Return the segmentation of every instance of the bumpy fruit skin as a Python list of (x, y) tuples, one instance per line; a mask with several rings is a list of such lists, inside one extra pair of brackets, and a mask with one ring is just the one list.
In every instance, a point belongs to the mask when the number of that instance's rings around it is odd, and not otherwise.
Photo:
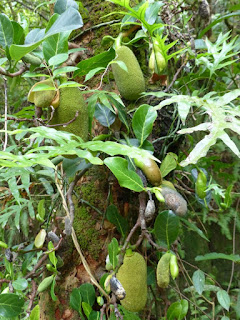
[(196, 193), (199, 198), (204, 199), (206, 196), (207, 180), (207, 178), (203, 171), (200, 171), (198, 174), (198, 176), (196, 182)]
[(157, 278), (157, 283), (160, 288), (167, 288), (169, 284), (170, 281), (169, 270), (170, 272), (169, 268), (171, 256), (171, 254), (170, 252), (166, 252), (161, 258), (158, 263), (157, 268), (156, 274)]
[(127, 67), (128, 71), (123, 70), (117, 63), (112, 64), (112, 69), (115, 81), (118, 89), (122, 97), (128, 100), (134, 100), (139, 99), (140, 93), (145, 91), (145, 84), (143, 74), (141, 70), (140, 66), (133, 52), (127, 46), (122, 46), (116, 49), (116, 57), (115, 61), (123, 61)]
[(143, 159), (135, 158), (134, 161), (137, 167), (138, 167), (142, 170), (144, 174), (151, 184), (155, 186), (159, 186), (161, 184), (162, 180), (162, 178), (160, 170), (157, 164), (154, 160), (149, 158), (147, 159)]
[(71, 123), (66, 126), (59, 126), (55, 127), (55, 129), (72, 133), (81, 137), (84, 141), (88, 141), (88, 114), (87, 107), (81, 92), (78, 88), (74, 87), (65, 87), (60, 89), (60, 102), (58, 108), (56, 108), (51, 121), (50, 124), (59, 124), (66, 123), (73, 119), (74, 119), (77, 110), (79, 113), (78, 117)]
[(174, 212), (176, 214), (180, 216), (184, 216), (187, 212), (187, 203), (185, 199), (175, 190), (171, 188), (163, 186), (161, 192), (165, 200), (165, 202), (168, 208)]
[(126, 292), (126, 296), (121, 302), (124, 308), (130, 311), (135, 312), (139, 312), (145, 307), (147, 299), (147, 266), (145, 260), (139, 253), (135, 252), (129, 256), (125, 255), (123, 263), (118, 272), (116, 276), (122, 285)]

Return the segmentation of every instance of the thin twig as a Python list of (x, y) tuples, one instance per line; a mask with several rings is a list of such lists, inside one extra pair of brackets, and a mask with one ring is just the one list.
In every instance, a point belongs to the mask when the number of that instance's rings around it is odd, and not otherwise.
[(47, 255), (43, 255), (42, 257), (38, 262), (33, 268), (33, 270), (28, 273), (25, 277), (25, 279), (31, 278), (35, 273), (37, 269), (41, 267), (44, 262), (48, 257)]
[(14, 73), (10, 73), (1, 67), (0, 68), (0, 74), (4, 75), (8, 77), (16, 77), (20, 75), (25, 72), (27, 68), (25, 67), (27, 66), (22, 66), (18, 71)]
[[(240, 201), (240, 198), (238, 198), (237, 202), (235, 216), (234, 216), (233, 233), (233, 250), (232, 254), (234, 255), (236, 250), (236, 230), (237, 214), (238, 210)], [(228, 294), (229, 293), (233, 279), (235, 266), (235, 262), (233, 260), (232, 262), (232, 266), (230, 278), (227, 290)]]
[(31, 284), (32, 290), (28, 306), (27, 311), (26, 311), (28, 315), (30, 315), (33, 304), (33, 302), (37, 292), (37, 286), (35, 281), (33, 280), (32, 279)]
[(179, 74), (187, 63), (188, 61), (188, 59), (186, 58), (182, 65), (180, 67), (175, 74), (172, 81), (169, 85), (165, 90), (162, 91), (164, 92), (168, 92), (175, 82), (176, 81)]
[(5, 151), (7, 147), (8, 138), (7, 127), (7, 121), (8, 105), (7, 88), (7, 81), (6, 77), (3, 77), (4, 83), (4, 89), (5, 103), (4, 120), (4, 124), (5, 138), (4, 142), (3, 151)]

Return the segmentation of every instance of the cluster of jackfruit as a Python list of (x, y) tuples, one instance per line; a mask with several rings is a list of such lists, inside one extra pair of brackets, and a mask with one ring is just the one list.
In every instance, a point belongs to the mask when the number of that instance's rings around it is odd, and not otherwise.
[(167, 288), (169, 284), (170, 280), (170, 272), (172, 277), (174, 280), (179, 274), (179, 270), (177, 262), (177, 259), (175, 255), (169, 252), (166, 252), (160, 259), (157, 266), (156, 275), (157, 279), (157, 283), (160, 288)]
[(141, 93), (145, 91), (145, 83), (142, 71), (138, 62), (132, 50), (125, 46), (121, 46), (116, 49), (116, 57), (115, 61), (120, 61), (124, 62), (127, 68), (127, 72), (116, 63), (112, 63), (112, 69), (115, 81), (118, 89), (122, 97), (128, 100), (134, 100), (138, 99)]
[(60, 101), (59, 106), (55, 110), (52, 118), (50, 124), (64, 124), (75, 118), (76, 112), (78, 112), (77, 118), (66, 126), (60, 126), (54, 127), (58, 130), (65, 131), (80, 136), (84, 141), (88, 141), (88, 122), (89, 120), (87, 107), (83, 97), (82, 92), (78, 88), (74, 87), (64, 87), (59, 89), (60, 95)]
[(119, 269), (116, 276), (122, 285), (125, 290), (126, 294), (125, 298), (121, 302), (122, 306), (126, 309), (133, 312), (137, 312), (141, 311), (145, 307), (147, 300), (147, 266), (143, 256), (136, 252), (129, 254), (125, 254), (122, 266)]

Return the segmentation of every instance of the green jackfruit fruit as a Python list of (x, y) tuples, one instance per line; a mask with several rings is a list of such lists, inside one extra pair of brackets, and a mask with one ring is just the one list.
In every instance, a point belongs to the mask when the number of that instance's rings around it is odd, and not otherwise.
[(122, 266), (120, 267), (118, 272), (116, 276), (122, 285), (126, 292), (126, 296), (121, 302), (122, 306), (126, 309), (133, 312), (139, 312), (145, 307), (147, 299), (147, 268), (146, 263), (143, 257), (139, 253), (135, 252), (130, 255), (125, 255)]
[(143, 74), (141, 70), (140, 66), (133, 52), (127, 46), (122, 46), (116, 49), (116, 57), (115, 61), (120, 61), (124, 62), (127, 67), (128, 71), (123, 70), (117, 63), (112, 64), (112, 68), (115, 81), (118, 89), (120, 93), (125, 99), (130, 100), (135, 100), (139, 98), (141, 92), (145, 92), (145, 84)]
[(40, 66), (41, 64), (41, 59), (38, 57), (32, 54), (29, 53), (27, 54), (23, 57), (22, 58), (22, 59), (24, 62), (32, 64), (34, 66)]
[(52, 101), (55, 97), (56, 93), (56, 90), (51, 90), (33, 91), (33, 90), (37, 85), (42, 84), (50, 87), (54, 87), (54, 84), (52, 80), (51, 79), (47, 79), (36, 83), (31, 89), (29, 92), (28, 97), (28, 101), (29, 101), (35, 104), (36, 107), (45, 108), (50, 106)]
[(165, 202), (168, 208), (173, 211), (176, 215), (183, 216), (187, 213), (187, 204), (186, 200), (182, 197), (183, 196), (176, 191), (176, 190), (166, 186), (163, 186), (161, 192), (165, 200)]
[(170, 270), (170, 264), (171, 254), (170, 252), (166, 252), (161, 258), (158, 263), (156, 273), (157, 279), (157, 283), (160, 288), (167, 288), (169, 284), (170, 278), (169, 272)]
[(76, 113), (78, 110), (78, 117), (72, 122), (66, 126), (59, 126), (55, 127), (55, 129), (72, 133), (76, 135), (81, 137), (84, 141), (88, 141), (88, 115), (87, 106), (84, 100), (83, 96), (81, 92), (78, 88), (74, 87), (65, 87), (60, 89), (60, 102), (58, 108), (56, 108), (51, 121), (50, 124), (61, 124), (66, 123), (73, 119), (74, 119)]

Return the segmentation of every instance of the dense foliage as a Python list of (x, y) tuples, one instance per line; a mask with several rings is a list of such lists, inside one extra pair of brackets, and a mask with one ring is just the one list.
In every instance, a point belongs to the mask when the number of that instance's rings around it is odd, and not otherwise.
[[(0, 116), (2, 146), (0, 154), (0, 319), (137, 319), (222, 319), (240, 319), (239, 256), (240, 225), (239, 212), (240, 105), (240, 50), (239, 23), (240, 7), (238, 1), (174, 1), (142, 1), (116, 0), (83, 2), (71, 0), (45, 1), (2, 1), (0, 17)], [(101, 22), (94, 20), (99, 10)]]

